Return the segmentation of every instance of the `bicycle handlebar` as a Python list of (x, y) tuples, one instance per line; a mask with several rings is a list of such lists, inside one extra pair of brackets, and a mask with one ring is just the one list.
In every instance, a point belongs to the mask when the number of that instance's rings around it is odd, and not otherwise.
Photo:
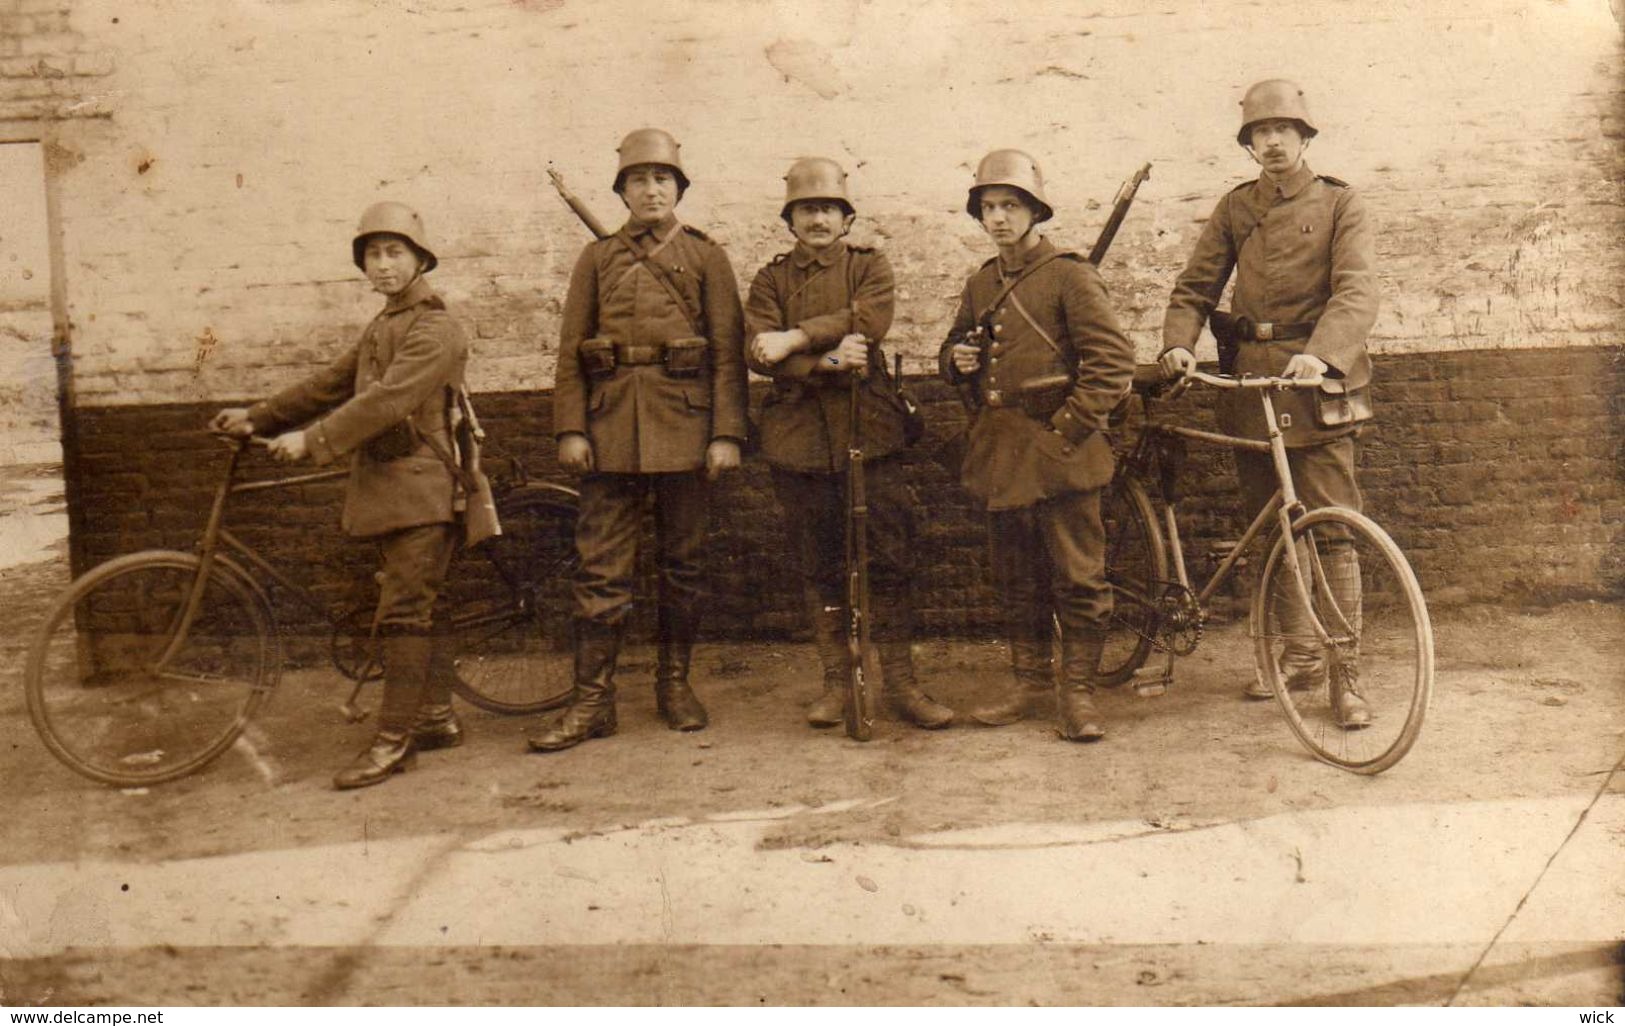
[(1187, 382), (1199, 382), (1215, 387), (1233, 389), (1253, 389), (1268, 388), (1272, 389), (1317, 388), (1323, 384), (1324, 376), (1319, 374), (1292, 378), (1282, 377), (1245, 375), (1241, 376), (1211, 374), (1197, 370), (1186, 371), (1181, 380)]
[(239, 449), (245, 449), (251, 445), (262, 448), (269, 447), (270, 439), (263, 436), (240, 436), (210, 430), (212, 435), (225, 446)]

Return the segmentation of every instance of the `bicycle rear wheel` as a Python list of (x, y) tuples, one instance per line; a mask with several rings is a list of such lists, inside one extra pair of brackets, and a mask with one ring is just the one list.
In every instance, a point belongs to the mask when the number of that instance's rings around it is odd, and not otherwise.
[[(1309, 512), (1292, 525), (1304, 588), (1288, 561), (1286, 540), (1278, 539), (1270, 552), (1253, 602), (1252, 623), (1257, 671), (1275, 695), (1295, 736), (1320, 760), (1360, 774), (1376, 774), (1394, 765), (1411, 749), (1422, 726), (1433, 688), (1433, 635), (1424, 596), (1404, 555), (1388, 535), (1370, 519), (1351, 510), (1331, 506)], [(1369, 721), (1363, 725), (1349, 715), (1351, 692), (1366, 706)], [(1314, 624), (1319, 624), (1331, 641), (1322, 642)]]
[(479, 708), (503, 714), (529, 714), (555, 708), (568, 702), (573, 688), (572, 602), (571, 585), (577, 565), (573, 534), (577, 511), (572, 491), (560, 487), (524, 486), (502, 495), (497, 505), (503, 533), (484, 542), (478, 550), (457, 562), (446, 588), (451, 611), (445, 620), (453, 634), (457, 671), (452, 690)]
[(275, 685), (280, 672), (280, 653), (264, 603), (248, 583), (217, 565), (204, 582), (199, 602), (190, 602), (199, 579), (200, 557), (182, 552), (142, 552), (105, 562), (73, 582), (57, 599), (32, 643), (24, 675), (29, 714), (46, 747), (67, 766), (96, 781), (129, 787), (175, 780), (205, 766), (232, 744)]
[(1158, 628), (1159, 597), (1168, 578), (1167, 550), (1151, 503), (1139, 482), (1120, 476), (1109, 485), (1102, 496), (1102, 516), (1106, 539), (1105, 570), (1114, 603), (1105, 645), (1097, 672), (1097, 683), (1111, 688), (1127, 682), (1152, 653)]

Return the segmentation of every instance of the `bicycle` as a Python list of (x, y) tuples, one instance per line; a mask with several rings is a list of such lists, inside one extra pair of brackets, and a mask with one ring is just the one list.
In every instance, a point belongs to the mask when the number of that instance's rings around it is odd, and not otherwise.
[[(328, 656), (354, 687), (340, 709), (352, 723), (367, 715), (356, 703), (363, 685), (380, 678), (370, 611), (332, 608), (223, 526), (228, 501), (232, 496), (302, 488), (344, 478), (347, 469), (239, 481), (250, 440), (222, 439), (231, 449), (195, 551), (145, 550), (114, 558), (77, 577), (57, 598), (30, 646), (25, 673), (26, 700), (33, 724), (50, 752), (67, 766), (96, 781), (130, 788), (171, 781), (203, 768), (231, 746), (276, 688), (283, 666), (284, 631), (278, 626), (270, 585), (276, 585), (314, 612), (331, 632)], [(455, 652), (454, 693), (480, 708), (503, 714), (537, 713), (565, 705), (573, 688), (569, 626), (577, 493), (559, 484), (526, 481), (521, 464), (514, 460), (509, 474), (492, 485), (503, 532), (455, 561), (441, 599), (446, 614), (436, 616)]]
[[(1105, 571), (1115, 600), (1107, 646), (1097, 672), (1100, 682), (1113, 688), (1134, 679), (1141, 694), (1160, 694), (1172, 683), (1174, 660), (1192, 653), (1201, 641), (1210, 601), (1255, 542), (1265, 537), (1267, 555), (1250, 605), (1249, 626), (1258, 678), (1273, 694), (1295, 736), (1321, 761), (1359, 774), (1376, 774), (1394, 765), (1411, 749), (1421, 728), (1433, 688), (1433, 636), (1424, 595), (1404, 554), (1381, 527), (1360, 512), (1336, 506), (1307, 510), (1297, 496), (1270, 393), (1279, 389), (1319, 387), (1320, 380), (1215, 375), (1193, 370), (1172, 386), (1171, 398), (1197, 382), (1217, 388), (1254, 390), (1262, 404), (1269, 440), (1242, 438), (1153, 419), (1152, 402), (1166, 387), (1155, 365), (1136, 371), (1134, 388), (1145, 406), (1145, 426), (1123, 456), (1101, 504), (1108, 540)], [(1279, 487), (1199, 591), (1193, 589), (1176, 520), (1180, 471), (1188, 441), (1272, 454)], [(1337, 691), (1355, 682), (1371, 713), (1368, 725), (1339, 723)], [(1280, 662), (1288, 646), (1318, 650), (1320, 671), (1288, 673)], [(1155, 650), (1168, 654), (1160, 675), (1146, 665)], [(1160, 523), (1150, 495), (1162, 498)]]

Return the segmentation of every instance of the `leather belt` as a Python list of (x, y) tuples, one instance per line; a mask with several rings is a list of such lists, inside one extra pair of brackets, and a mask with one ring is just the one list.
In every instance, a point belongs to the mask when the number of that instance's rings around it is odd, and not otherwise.
[(644, 344), (616, 343), (614, 349), (617, 364), (622, 366), (659, 364), (663, 362), (666, 346), (662, 343)]
[(1309, 338), (1313, 333), (1316, 322), (1284, 323), (1257, 322), (1245, 317), (1235, 317), (1233, 324), (1233, 332), (1238, 341), (1249, 342), (1266, 342)]

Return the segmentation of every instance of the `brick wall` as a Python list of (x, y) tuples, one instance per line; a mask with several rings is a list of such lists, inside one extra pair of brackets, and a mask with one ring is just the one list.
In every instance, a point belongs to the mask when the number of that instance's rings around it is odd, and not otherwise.
[[(1379, 419), (1362, 440), (1361, 475), (1368, 510), (1407, 551), (1434, 605), (1472, 601), (1531, 602), (1625, 593), (1625, 492), (1620, 481), (1623, 350), (1588, 348), (1387, 356), (1377, 360)], [(200, 529), (223, 450), (198, 429), (213, 408), (194, 405), (95, 408), (82, 419), (88, 502), (97, 512), (81, 542), (92, 562), (145, 545), (190, 547)], [(932, 380), (914, 383), (929, 418), (929, 438), (905, 457), (918, 501), (919, 607), (924, 628), (933, 633), (973, 636), (996, 624), (999, 608), (988, 578), (982, 515), (937, 458), (941, 442), (961, 428), (962, 416), (952, 391)], [(753, 461), (716, 491), (710, 562), (714, 595), (712, 631), (781, 636), (801, 630), (798, 585), (764, 464)], [(339, 488), (309, 487), (290, 502), (245, 498), (229, 523), (301, 580), (314, 579), (330, 602), (363, 602), (373, 554), (367, 546), (338, 535)], [(498, 469), (517, 456), (533, 478), (557, 476), (546, 396), (500, 392), (480, 397), (481, 414), (490, 435), (489, 462)], [(1188, 508), (1181, 530), (1196, 573), (1215, 541), (1238, 538), (1244, 524), (1234, 512), (1233, 470), (1221, 450), (1192, 448)], [(1206, 422), (1207, 408), (1194, 393), (1168, 412)]]
[[(548, 389), (565, 280), (585, 233), (547, 188), (544, 168), (556, 165), (606, 221), (621, 211), (609, 189), (616, 141), (630, 128), (656, 123), (678, 134), (694, 184), (681, 212), (725, 243), (742, 281), (787, 242), (776, 216), (783, 170), (796, 155), (824, 152), (848, 164), (860, 205), (858, 240), (882, 244), (899, 273), (899, 313), (891, 344), (924, 373), (965, 274), (988, 254), (985, 240), (961, 208), (975, 160), (992, 145), (1027, 146), (1045, 162), (1059, 243), (1087, 247), (1120, 180), (1147, 159), (1155, 169), (1103, 270), (1141, 356), (1153, 354), (1168, 288), (1217, 196), (1253, 168), (1232, 142), (1238, 95), (1251, 80), (1282, 73), (1304, 81), (1323, 132), (1309, 153), (1312, 166), (1360, 185), (1377, 220), (1384, 305), (1372, 340), (1399, 404), (1421, 403), (1428, 419), (1404, 429), (1390, 417), (1365, 465), (1376, 495), (1391, 496), (1435, 585), (1479, 597), (1617, 589), (1618, 477), (1590, 462), (1618, 451), (1607, 395), (1581, 388), (1588, 368), (1614, 383), (1625, 299), (1621, 33), (1606, 1), (1448, 0), (1422, 8), (1326, 1), (1280, 8), (1248, 1), (1151, 7), (1135, 2), (829, 0), (799, 5), (657, 0), (441, 0), (200, 4), (175, 0), (0, 0), (0, 136), (46, 143), (60, 276), (57, 332), (73, 346), (73, 399), (85, 439), (68, 454), (80, 557), (101, 551), (111, 517), (136, 542), (136, 511), (115, 502), (145, 444), (180, 445), (199, 410), (271, 390), (345, 344), (376, 306), (348, 262), (348, 232), (360, 208), (386, 194), (421, 207), (443, 261), (435, 278), (475, 338), (474, 387), (502, 407), (507, 392)], [(926, 545), (943, 545), (942, 574), (977, 572), (970, 531), (935, 524)], [(929, 622), (955, 631), (987, 612), (943, 584)], [(187, 513), (148, 481), (148, 542)], [(962, 501), (922, 464), (922, 500), (963, 520)], [(749, 575), (754, 547), (724, 521), (724, 547)], [(771, 504), (750, 476), (734, 488), (756, 510)], [(1495, 483), (1507, 462), (1536, 471)], [(1476, 557), (1480, 542), (1495, 542), (1506, 558)], [(1485, 580), (1458, 582), (1467, 563)]]

